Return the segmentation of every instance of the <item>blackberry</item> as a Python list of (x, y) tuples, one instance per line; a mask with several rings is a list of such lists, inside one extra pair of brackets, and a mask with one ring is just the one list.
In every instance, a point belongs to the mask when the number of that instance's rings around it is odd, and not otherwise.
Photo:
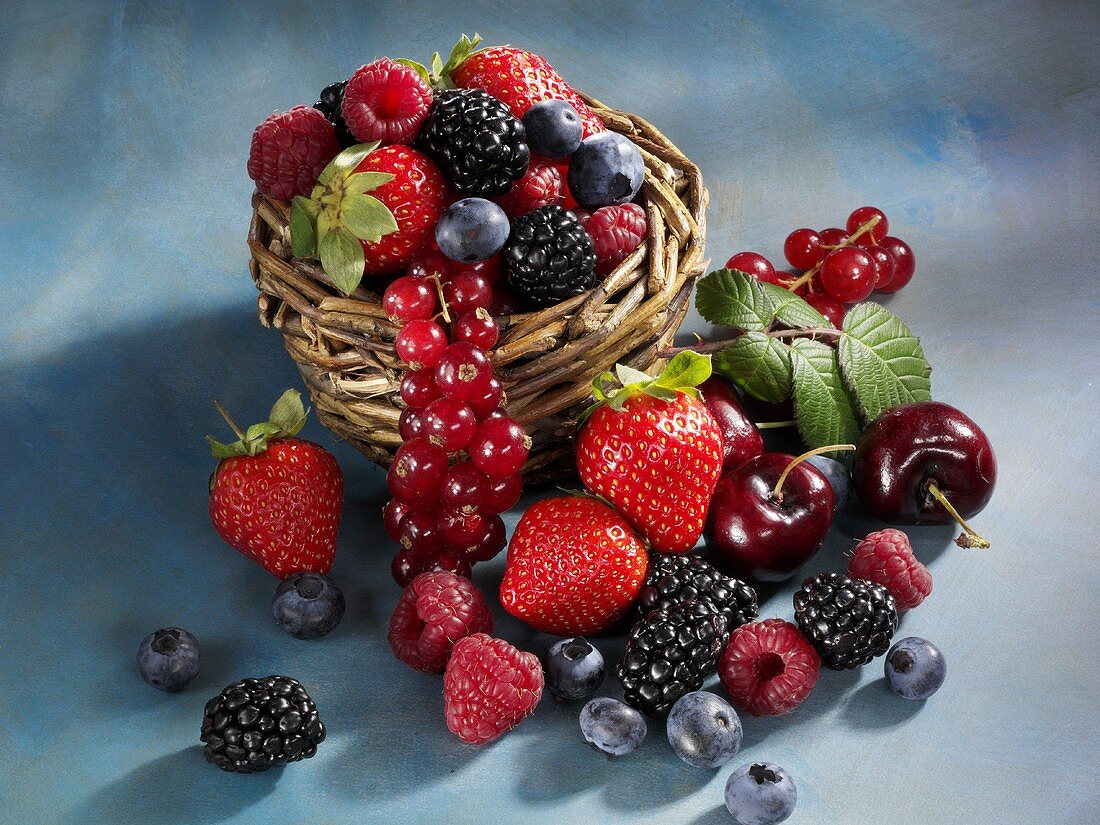
[(328, 85), (322, 90), (314, 107), (323, 113), (328, 120), (334, 125), (338, 141), (342, 149), (358, 143), (347, 126), (341, 109), (343, 97), (348, 81), (345, 80)]
[(616, 674), (623, 688), (625, 701), (651, 717), (665, 717), (674, 703), (685, 694), (699, 689), (708, 675), (714, 671), (727, 634), (726, 619), (701, 601), (684, 601), (670, 608), (654, 610), (634, 625), (627, 640), (626, 648), (616, 670)]
[(550, 306), (594, 288), (599, 283), (595, 271), (596, 257), (593, 241), (574, 215), (557, 205), (547, 205), (532, 211), (512, 221), (511, 235), (502, 250), (502, 264), (511, 290), (525, 308), (536, 309)]
[(422, 127), (416, 144), (435, 160), (454, 189), (462, 194), (489, 197), (509, 192), (513, 182), (524, 175), (529, 165), (530, 155), (523, 123), (513, 116), (504, 103), (480, 89), (451, 89), (436, 93), (428, 116)]
[(759, 611), (757, 594), (753, 588), (739, 579), (722, 574), (703, 558), (697, 555), (652, 554), (644, 587), (639, 596), (638, 607), (642, 617), (655, 609), (668, 609), (683, 601), (694, 600), (701, 602), (726, 619), (728, 633), (755, 619)]
[(200, 738), (205, 744), (203, 751), (204, 758), (224, 771), (246, 773), (258, 772), (314, 756), (318, 745), (325, 739), (326, 731), (319, 718), (316, 706), (302, 685), (296, 679), (273, 675), (262, 679), (247, 679), (231, 684), (206, 704)]
[(881, 585), (835, 573), (823, 573), (804, 581), (802, 587), (794, 596), (795, 617), (800, 630), (821, 656), (822, 664), (833, 670), (853, 669), (886, 652), (892, 636), (898, 625), (898, 616), (893, 596)]

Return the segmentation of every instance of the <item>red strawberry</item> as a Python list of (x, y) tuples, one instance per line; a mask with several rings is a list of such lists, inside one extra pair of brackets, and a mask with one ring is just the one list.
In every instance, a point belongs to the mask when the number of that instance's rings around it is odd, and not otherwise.
[(696, 386), (711, 375), (710, 357), (686, 351), (676, 355), (657, 379), (620, 364), (615, 369), (622, 388), (608, 395), (609, 372), (598, 378), (594, 385), (598, 403), (577, 437), (576, 454), (578, 471), (585, 486), (614, 505), (657, 552), (684, 553), (693, 547), (701, 534), (712, 495), (719, 478), (723, 461), (723, 440), (717, 424), (702, 401)]
[(288, 389), (272, 408), (268, 421), (242, 431), (226, 416), (241, 440), (225, 445), (208, 436), (214, 457), (222, 459), (212, 478), (210, 494), (210, 517), (216, 529), (226, 542), (279, 578), (306, 571), (327, 574), (332, 566), (343, 498), (343, 478), (335, 458), (320, 445), (294, 437), (304, 424), (306, 415), (298, 391)]
[(472, 40), (463, 35), (444, 66), (437, 56), (432, 60), (435, 74), (461, 88), (480, 88), (507, 104), (515, 117), (521, 118), (533, 104), (549, 99), (559, 99), (570, 103), (577, 111), (583, 123), (585, 137), (604, 131), (605, 127), (576, 91), (572, 89), (543, 57), (511, 46), (498, 46), (475, 51), (481, 39), (476, 34)]
[(600, 632), (614, 624), (633, 604), (644, 584), (648, 561), (645, 547), (625, 520), (603, 502), (585, 497), (543, 499), (529, 507), (520, 519), (509, 546), (507, 566), (501, 586), (501, 602), (506, 611), (540, 631), (559, 636), (584, 635)]

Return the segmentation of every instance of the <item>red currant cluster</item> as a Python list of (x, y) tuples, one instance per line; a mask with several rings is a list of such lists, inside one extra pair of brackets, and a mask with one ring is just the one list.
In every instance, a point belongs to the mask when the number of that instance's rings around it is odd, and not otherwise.
[(885, 214), (876, 207), (863, 206), (849, 214), (845, 229), (829, 228), (819, 232), (808, 228), (799, 228), (790, 233), (784, 244), (784, 255), (791, 266), (802, 272), (778, 272), (767, 258), (755, 252), (739, 252), (726, 262), (727, 268), (737, 269), (764, 281), (780, 285), (800, 295), (839, 328), (846, 310), (843, 305), (866, 300), (874, 290), (885, 293), (897, 292), (912, 279), (915, 265), (913, 252), (904, 241), (889, 235), (889, 223)]
[[(527, 458), (530, 440), (522, 426), (503, 411), (504, 391), (494, 372), (488, 352), (496, 343), (500, 332), (488, 309), (494, 299), (490, 261), (461, 268), (436, 253), (428, 253), (409, 267), (409, 274), (390, 283), (381, 302), (388, 316), (402, 325), (396, 339), (396, 351), (410, 369), (401, 379), (400, 394), (406, 405), (398, 421), (403, 442), (388, 473), (388, 487), (394, 498), (384, 508), (384, 529), (403, 549), (394, 557), (390, 571), (403, 588), (422, 571), (445, 570), (468, 577), (474, 563), (493, 558), (506, 544), (505, 527), (500, 515), (516, 504), (523, 488), (520, 470)], [(450, 339), (442, 324), (451, 324)]]

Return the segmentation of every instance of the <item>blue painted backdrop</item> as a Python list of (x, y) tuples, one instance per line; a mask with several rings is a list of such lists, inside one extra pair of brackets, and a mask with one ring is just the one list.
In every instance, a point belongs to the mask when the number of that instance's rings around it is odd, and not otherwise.
[[(348, 617), (332, 637), (306, 644), (279, 633), (266, 611), (273, 581), (222, 544), (206, 520), (206, 478), (213, 466), (200, 437), (223, 429), (209, 402), (215, 396), (252, 421), (297, 377), (274, 334), (256, 325), (244, 243), (251, 186), (243, 170), (251, 128), (271, 111), (314, 100), (318, 89), (379, 54), (426, 57), (465, 31), (541, 51), (578, 87), (657, 122), (702, 167), (711, 191), (710, 250), (715, 261), (745, 247), (776, 256), (790, 228), (834, 225), (860, 203), (879, 204), (919, 257), (916, 280), (889, 303), (925, 340), (938, 397), (962, 407), (986, 427), (1002, 463), (1000, 489), (978, 526), (995, 540), (990, 552), (951, 549), (948, 529), (913, 530), (917, 550), (936, 575), (935, 595), (901, 627), (937, 641), (951, 662), (948, 685), (924, 706), (897, 701), (882, 688), (878, 663), (855, 674), (825, 673), (811, 699), (789, 719), (746, 721), (745, 759), (780, 761), (797, 779), (801, 802), (792, 822), (1079, 822), (1100, 820), (1095, 655), (1100, 642), (1097, 492), (1100, 292), (1097, 287), (1098, 13), (1095, 3), (615, 3), (3, 2), (0, 38), (0, 238), (5, 311), (0, 320), (0, 696), (0, 820), (15, 822), (592, 822), (597, 821), (726, 822), (721, 791), (728, 770), (700, 771), (677, 762), (658, 727), (634, 757), (609, 763), (579, 745), (575, 708), (546, 701), (518, 731), (484, 750), (463, 746), (442, 728), (440, 682), (393, 662), (383, 629), (397, 594), (386, 571), (391, 549), (377, 524), (384, 476), (312, 423), (306, 433), (335, 450), (348, 476), (347, 510), (334, 575), (348, 593)], [(202, 762), (196, 743), (203, 702), (229, 680), (272, 672), (294, 674), (309, 686), (332, 733), (315, 760), (251, 778), (222, 774)], [(131, 656), (145, 633), (171, 623), (192, 629), (205, 645), (201, 676), (180, 696), (157, 694), (137, 678)], [(833, 569), (870, 523), (853, 511), (807, 570)], [(540, 653), (548, 643), (498, 614), (502, 634)], [(790, 617), (790, 586), (769, 595), (764, 614)], [(499, 561), (475, 577), (490, 592), (500, 578)]]

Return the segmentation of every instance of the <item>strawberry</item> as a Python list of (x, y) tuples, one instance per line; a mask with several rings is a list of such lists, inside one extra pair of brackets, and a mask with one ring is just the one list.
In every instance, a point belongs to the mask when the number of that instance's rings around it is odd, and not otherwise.
[(241, 431), (220, 405), (216, 405), (240, 439), (225, 445), (207, 435), (214, 456), (221, 460), (210, 482), (210, 517), (216, 529), (226, 542), (280, 579), (304, 571), (327, 574), (332, 566), (343, 498), (343, 477), (334, 456), (319, 445), (294, 437), (304, 425), (306, 414), (298, 391), (288, 389), (273, 406), (268, 421)]
[(438, 54), (433, 56), (432, 66), (433, 74), (438, 83), (465, 88), (480, 88), (505, 103), (515, 117), (522, 119), (531, 106), (543, 100), (554, 99), (565, 100), (576, 109), (584, 125), (584, 137), (605, 131), (604, 125), (575, 90), (571, 88), (544, 58), (533, 53), (509, 46), (500, 46), (476, 50), (481, 38), (476, 33), (472, 40), (463, 35), (452, 51), (446, 64), (442, 63)]
[(593, 634), (609, 628), (632, 606), (644, 584), (648, 560), (645, 548), (623, 517), (599, 500), (586, 497), (566, 497), (541, 500), (526, 510), (514, 531), (500, 594), (505, 610), (539, 631), (561, 636)]
[(721, 472), (724, 444), (717, 424), (701, 400), (697, 386), (711, 375), (710, 357), (687, 351), (677, 354), (656, 380), (641, 372), (618, 364), (615, 374), (623, 388), (610, 392), (611, 372), (599, 376), (593, 384), (597, 400), (576, 441), (576, 458), (580, 478), (589, 490), (611, 502), (658, 553), (685, 553), (695, 545), (702, 531), (711, 498)]

